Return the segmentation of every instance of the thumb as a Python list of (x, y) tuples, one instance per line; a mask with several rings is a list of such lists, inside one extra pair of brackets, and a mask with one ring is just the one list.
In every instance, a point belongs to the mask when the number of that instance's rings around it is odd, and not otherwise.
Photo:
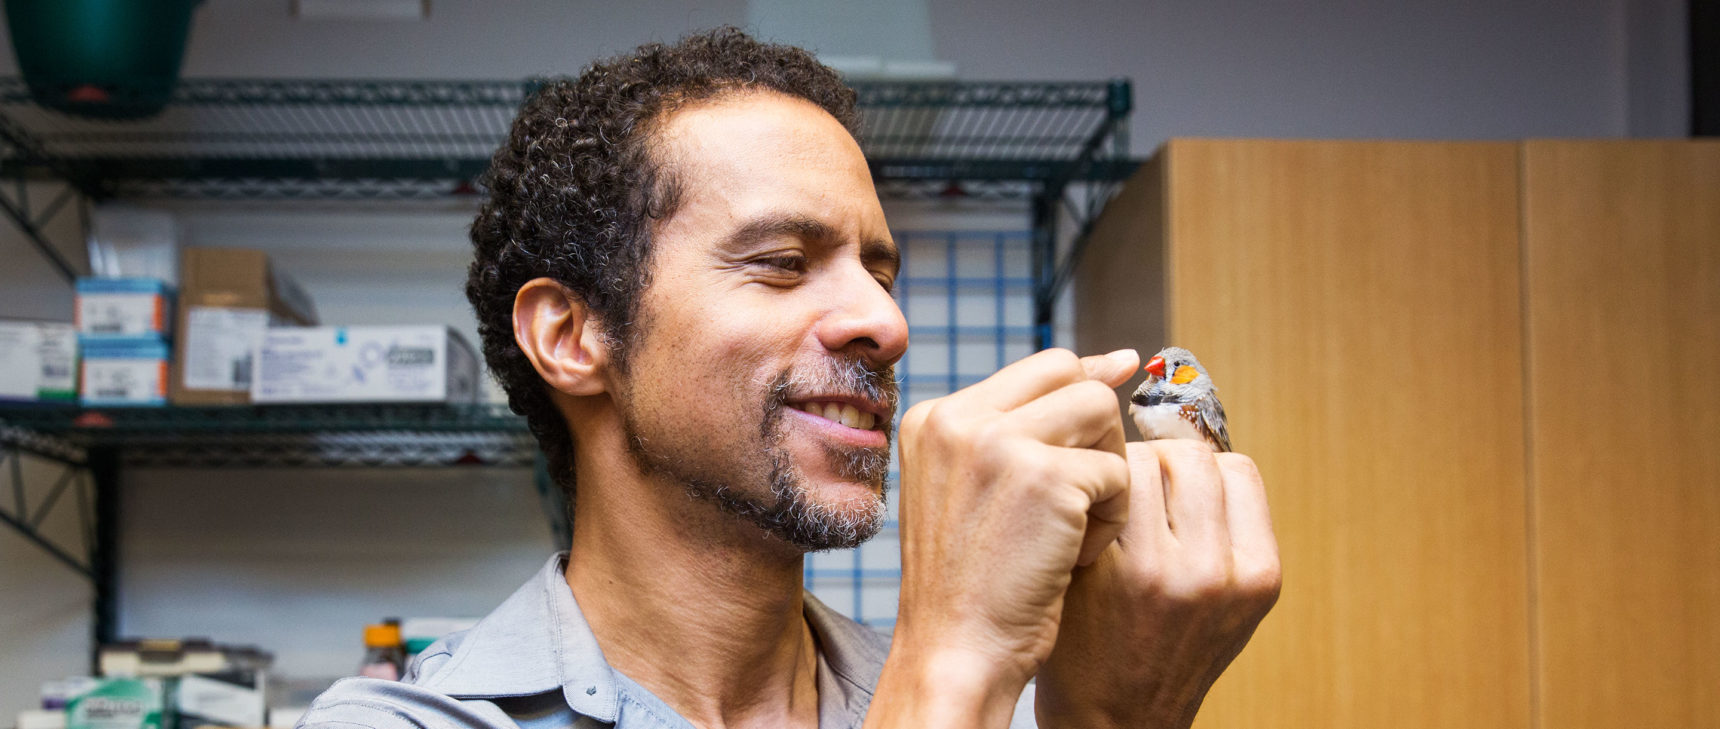
[(1132, 349), (1121, 349), (1110, 353), (1081, 358), (1082, 367), (1089, 378), (1103, 382), (1108, 386), (1114, 388), (1122, 384), (1129, 379), (1140, 365), (1139, 353)]

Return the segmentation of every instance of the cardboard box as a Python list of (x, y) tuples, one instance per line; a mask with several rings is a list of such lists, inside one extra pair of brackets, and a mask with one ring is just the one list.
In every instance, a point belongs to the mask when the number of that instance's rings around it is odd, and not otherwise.
[(252, 400), (256, 403), (422, 402), (443, 403), (473, 403), (480, 373), (474, 353), (458, 334), (448, 327), (433, 325), (410, 326), (321, 327), (271, 329), (266, 333), (252, 382)]
[(173, 729), (173, 713), (167, 701), (163, 682), (157, 679), (145, 678), (102, 678), (88, 691), (71, 699), (66, 707), (67, 729)]
[(72, 401), (76, 400), (78, 343), (74, 327), (70, 323), (0, 320), (0, 401)]
[(174, 405), (238, 405), (250, 402), (251, 376), (263, 336), (269, 327), (315, 325), (316, 312), (308, 296), (298, 284), (274, 271), (265, 253), (249, 249), (192, 247), (184, 249), (180, 267), (183, 284), (179, 293), (179, 317), (175, 331), (175, 356), (171, 365), (169, 398)]
[(78, 279), (75, 285), (75, 304), (74, 321), (78, 335), (85, 339), (111, 337), (128, 338), (144, 336), (166, 337), (170, 332), (173, 288), (162, 280), (149, 278), (85, 278)]
[(81, 339), (83, 362), (79, 391), (81, 404), (93, 406), (136, 405), (151, 406), (167, 404), (168, 368), (169, 353), (167, 343), (156, 338), (109, 339)]

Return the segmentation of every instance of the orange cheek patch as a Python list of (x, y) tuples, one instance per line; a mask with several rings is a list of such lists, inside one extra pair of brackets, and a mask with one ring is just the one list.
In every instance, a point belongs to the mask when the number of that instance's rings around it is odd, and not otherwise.
[(1196, 379), (1200, 374), (1192, 367), (1184, 365), (1177, 368), (1173, 374), (1171, 381), (1174, 384), (1186, 384)]

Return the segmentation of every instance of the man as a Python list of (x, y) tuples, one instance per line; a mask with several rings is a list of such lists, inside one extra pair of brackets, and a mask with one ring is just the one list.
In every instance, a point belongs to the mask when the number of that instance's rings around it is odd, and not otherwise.
[(890, 369), (907, 348), (907, 325), (890, 295), (899, 260), (857, 142), (853, 92), (802, 50), (762, 44), (728, 28), (597, 63), (575, 81), (549, 86), (523, 108), (487, 179), (491, 194), (471, 229), (476, 251), (468, 285), (489, 365), (535, 433), (571, 502), (573, 546), (475, 628), (426, 650), (404, 685), (352, 678), (334, 686), (303, 718), (306, 726), (943, 727), (1060, 726), (1187, 727), (1211, 683), (1241, 648), (1278, 594), (1278, 561), (1260, 480), (1249, 460), (1186, 442), (1126, 443), (1113, 391), (1140, 363), (1133, 351), (1083, 359), (1055, 350), (1015, 363), (980, 384), (906, 412), (900, 440), (903, 583), (897, 629), (887, 641), (815, 602), (800, 583), (805, 552), (856, 546), (881, 528), (896, 390)]

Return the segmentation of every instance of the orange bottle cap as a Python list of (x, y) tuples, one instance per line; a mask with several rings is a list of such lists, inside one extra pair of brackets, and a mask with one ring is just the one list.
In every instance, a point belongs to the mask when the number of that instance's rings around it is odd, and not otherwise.
[(373, 624), (366, 626), (364, 633), (364, 639), (366, 647), (385, 647), (401, 644), (401, 633), (398, 625), (382, 624)]

